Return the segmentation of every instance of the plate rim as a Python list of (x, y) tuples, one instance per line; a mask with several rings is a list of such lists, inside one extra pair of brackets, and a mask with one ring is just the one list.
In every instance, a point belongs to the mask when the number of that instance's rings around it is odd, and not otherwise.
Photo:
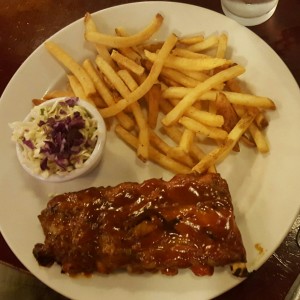
[[(191, 4), (185, 3), (166, 1), (148, 1), (144, 2), (135, 2), (126, 4), (122, 4), (106, 8), (92, 13), (92, 15), (96, 14), (124, 6), (132, 6), (145, 4), (150, 5), (161, 3), (176, 5), (189, 6), (206, 10), (222, 16), (228, 19), (227, 17), (215, 11), (199, 6)], [(24, 68), (24, 66), (31, 58), (33, 56), (43, 47), (43, 43), (35, 49), (24, 61), (10, 80), (8, 84), (4, 90), (1, 96), (0, 103), (0, 111), (1, 107), (2, 99), (5, 98), (6, 92), (9, 88), (9, 85), (13, 83), (15, 77), (21, 68)], [(293, 75), (285, 63), (281, 59), (277, 53), (262, 39), (248, 28), (244, 27), (250, 34), (254, 36), (264, 43), (267, 48), (273, 52), (285, 67), (287, 72), (289, 72), (290, 77), (294, 79), (294, 83), (298, 88), (298, 85)], [(60, 34), (68, 27), (72, 27), (76, 23), (81, 21), (84, 18), (82, 17), (62, 28), (47, 39), (50, 40), (56, 37), (56, 35)], [(291, 222), (290, 226), (292, 225), (298, 213), (296, 211), (295, 216)], [(7, 242), (7, 240), (4, 233), (2, 232), (4, 238)], [(285, 238), (286, 234), (285, 234), (280, 243)], [(287, 232), (291, 228), (287, 228)], [(265, 262), (269, 257), (266, 257)], [(0, 223), (0, 229), (2, 226)], [(13, 249), (11, 250), (15, 253)], [(232, 21), (234, 20), (229, 20)], [(300, 204), (299, 207), (300, 209)]]

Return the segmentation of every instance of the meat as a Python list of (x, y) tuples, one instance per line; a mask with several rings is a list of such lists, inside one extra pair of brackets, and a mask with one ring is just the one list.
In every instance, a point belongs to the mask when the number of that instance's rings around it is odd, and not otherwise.
[(114, 187), (93, 187), (81, 191), (62, 194), (54, 197), (40, 214), (39, 219), (45, 235), (45, 240), (43, 244), (39, 243), (34, 246), (33, 253), (40, 265), (50, 266), (55, 262), (61, 265), (62, 272), (72, 275), (81, 273), (90, 274), (94, 272), (111, 273), (121, 269), (132, 273), (155, 272), (159, 271), (164, 274), (175, 275), (182, 268), (190, 268), (197, 276), (212, 275), (215, 266), (223, 266), (237, 262), (246, 262), (246, 254), (239, 229), (236, 224), (230, 195), (227, 183), (219, 174), (208, 173), (203, 175), (192, 174), (186, 175), (175, 175), (169, 182), (161, 179), (149, 179), (140, 184), (129, 182), (120, 184)]

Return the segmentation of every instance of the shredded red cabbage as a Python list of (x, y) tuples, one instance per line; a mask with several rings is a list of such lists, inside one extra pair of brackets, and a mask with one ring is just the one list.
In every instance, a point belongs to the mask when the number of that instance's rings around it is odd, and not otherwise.
[[(44, 128), (47, 133), (47, 140), (45, 140), (44, 146), (40, 150), (40, 152), (45, 154), (46, 158), (41, 162), (40, 166), (42, 170), (48, 169), (48, 162), (50, 161), (54, 162), (63, 169), (65, 169), (71, 164), (70, 159), (71, 155), (75, 154), (80, 152), (80, 146), (85, 143), (85, 139), (80, 130), (85, 127), (85, 121), (81, 115), (79, 111), (75, 111), (72, 116), (68, 116), (62, 119), (57, 120), (54, 118), (50, 118), (45, 122), (40, 122), (38, 126), (44, 126)], [(65, 103), (71, 107), (75, 106), (79, 98), (68, 98), (65, 102), (61, 102), (61, 104)]]
[(34, 145), (31, 140), (26, 140), (24, 137), (23, 142), (27, 147), (28, 147), (33, 150), (35, 148)]
[(67, 99), (66, 98), (65, 102), (68, 106), (73, 107), (77, 104), (78, 100), (79, 100), (78, 97), (71, 97)]

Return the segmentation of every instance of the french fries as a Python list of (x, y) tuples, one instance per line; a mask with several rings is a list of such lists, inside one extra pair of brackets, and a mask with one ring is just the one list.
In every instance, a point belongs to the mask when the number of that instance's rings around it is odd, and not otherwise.
[(86, 40), (99, 44), (110, 47), (117, 48), (121, 48), (135, 46), (147, 41), (154, 33), (158, 31), (163, 22), (163, 17), (159, 14), (157, 14), (149, 25), (143, 30), (133, 35), (124, 37), (122, 36), (113, 36), (104, 34), (97, 31), (86, 31), (85, 36)]
[(164, 60), (169, 54), (172, 49), (175, 45), (177, 41), (177, 37), (172, 33), (165, 42), (160, 51), (147, 77), (138, 88), (127, 97), (121, 100), (117, 103), (109, 108), (105, 108), (100, 111), (103, 117), (110, 117), (115, 115), (126, 108), (126, 107), (142, 98), (149, 91), (153, 85), (157, 80), (163, 66)]
[(225, 58), (226, 56), (227, 45), (228, 39), (227, 35), (223, 34), (222, 33), (219, 37), (218, 45), (217, 48), (216, 57), (221, 58)]
[(217, 45), (218, 45), (219, 40), (218, 37), (219, 36), (213, 35), (206, 38), (199, 42), (189, 46), (187, 49), (194, 52), (198, 52), (212, 48)]
[[(174, 160), (163, 154), (156, 149), (154, 147), (150, 146), (150, 158), (155, 162), (167, 169), (175, 173), (187, 174), (191, 172), (191, 169), (180, 163)], [(118, 125), (114, 128), (118, 136), (128, 144), (132, 147), (136, 149), (138, 146), (138, 138), (136, 137), (131, 133), (125, 130), (122, 126)]]
[(158, 84), (154, 84), (147, 94), (146, 93), (145, 97), (148, 102), (148, 124), (150, 128), (155, 129), (157, 125), (158, 121), (159, 111), (159, 103), (161, 99), (161, 86)]
[(211, 166), (216, 164), (223, 160), (227, 156), (237, 143), (244, 132), (246, 131), (253, 121), (256, 115), (245, 114), (239, 121), (229, 134), (224, 144), (208, 153), (205, 157), (202, 158), (200, 162), (193, 167), (193, 171), (201, 173), (205, 171)]
[[(263, 97), (245, 93), (239, 93), (227, 91), (222, 91), (231, 103), (234, 104), (250, 107), (254, 107), (264, 109), (275, 110), (276, 106), (274, 102), (270, 99), (266, 97)], [(181, 98), (185, 97), (185, 96), (194, 89), (182, 87), (168, 87), (163, 93), (162, 98)], [(204, 100), (215, 101), (218, 91), (211, 90), (198, 96), (196, 100)]]
[(265, 111), (277, 109), (274, 101), (267, 97), (244, 93), (239, 83), (239, 77), (247, 70), (242, 66), (237, 64), (227, 55), (228, 37), (225, 33), (211, 35), (207, 37), (199, 34), (179, 37), (172, 33), (163, 41), (152, 43), (150, 39), (160, 28), (164, 20), (163, 16), (158, 14), (141, 30), (133, 34), (128, 34), (122, 26), (115, 29), (115, 35), (107, 34), (99, 31), (91, 15), (87, 13), (84, 19), (84, 38), (95, 47), (98, 56), (86, 59), (81, 63), (76, 61), (58, 45), (52, 42), (45, 42), (46, 49), (71, 73), (66, 74), (71, 90), (48, 92), (43, 99), (34, 99), (34, 103), (45, 101), (55, 95), (73, 95), (82, 98), (96, 106), (103, 117), (115, 123), (115, 132), (118, 137), (136, 151), (136, 156), (144, 162), (150, 160), (175, 173), (186, 174), (192, 172), (217, 172), (216, 165), (222, 161), (233, 151), (241, 151), (239, 142), (254, 147), (262, 154), (270, 151), (269, 143), (263, 131), (269, 124)]
[(246, 71), (242, 66), (235, 65), (212, 76), (203, 82), (199, 83), (196, 87), (191, 90), (186, 95), (164, 118), (162, 122), (166, 127), (173, 124), (183, 115), (187, 108), (194, 104), (199, 97), (206, 92), (207, 92), (216, 86), (230, 79), (240, 75)]
[(96, 92), (95, 86), (90, 78), (83, 68), (82, 68), (80, 64), (75, 61), (68, 53), (63, 50), (60, 46), (53, 42), (47, 41), (46, 43), (45, 41), (45, 46), (50, 53), (60, 62), (76, 76), (77, 80), (81, 83), (85, 93), (87, 96), (91, 96), (95, 94)]
[(200, 133), (205, 136), (216, 140), (225, 140), (227, 137), (227, 132), (217, 127), (210, 127), (203, 124), (188, 117), (184, 116), (180, 118), (178, 122), (186, 128), (196, 133)]
[[(166, 59), (163, 66), (168, 67), (176, 70), (199, 71), (206, 71), (214, 69), (214, 68), (222, 66), (226, 64), (231, 64), (231, 62), (226, 60), (226, 59), (211, 57), (199, 58), (188, 58), (176, 56), (173, 56), (171, 53)], [(158, 54), (154, 53), (149, 52), (151, 51), (145, 50), (145, 54), (146, 58), (152, 62), (156, 60), (157, 56), (157, 55)]]
[(144, 67), (140, 65), (134, 61), (132, 59), (128, 58), (119, 52), (115, 50), (113, 50), (111, 54), (112, 59), (121, 66), (130, 71), (138, 75), (142, 75), (144, 72)]

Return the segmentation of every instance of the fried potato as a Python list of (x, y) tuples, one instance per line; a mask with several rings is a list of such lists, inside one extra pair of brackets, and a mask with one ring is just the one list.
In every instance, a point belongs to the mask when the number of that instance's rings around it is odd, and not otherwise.
[(125, 47), (127, 48), (119, 48), (118, 51), (124, 56), (131, 60), (140, 65), (142, 57), (141, 58), (140, 54), (135, 51), (130, 47)]
[[(183, 134), (177, 126), (173, 126), (165, 127), (164, 125), (163, 129), (163, 133), (164, 131), (172, 140), (178, 144), (180, 143)], [(201, 161), (204, 156), (205, 158), (205, 154), (203, 150), (195, 143), (194, 142), (191, 146), (190, 151), (189, 151), (192, 158), (195, 160)]]
[(141, 44), (147, 40), (156, 32), (157, 32), (161, 25), (162, 25), (163, 19), (162, 15), (157, 14), (150, 24), (140, 32), (133, 35), (124, 37), (120, 36), (116, 36), (108, 35), (98, 32), (94, 31), (85, 32), (85, 37), (88, 41), (107, 46), (114, 48), (120, 48), (129, 47)]
[[(218, 94), (215, 102), (216, 114), (221, 115), (222, 115), (224, 120), (224, 125), (223, 123), (222, 127), (226, 132), (230, 132), (234, 127), (239, 120), (239, 118), (234, 108), (230, 102), (228, 100), (224, 93), (220, 92)], [(237, 143), (234, 148), (235, 151), (239, 151), (239, 144)]]
[[(166, 67), (172, 68), (177, 70), (200, 71), (205, 71), (214, 69), (214, 68), (222, 66), (226, 64), (231, 64), (231, 62), (225, 59), (212, 57), (200, 58), (187, 58), (183, 57), (175, 56), (171, 54), (166, 59), (164, 65)], [(157, 57), (157, 53), (152, 53), (147, 50), (145, 50), (145, 54), (146, 58), (150, 60), (151, 62), (155, 61)]]
[(252, 123), (249, 128), (250, 133), (253, 138), (257, 148), (259, 152), (264, 153), (265, 153), (269, 152), (269, 145), (264, 134), (262, 132), (256, 125), (257, 124)]
[[(101, 57), (97, 57), (96, 62), (99, 68), (105, 75), (114, 85), (116, 89), (121, 95), (122, 97), (126, 97), (130, 95), (131, 91), (135, 91), (138, 86), (134, 80), (126, 70), (121, 73), (123, 80), (110, 66), (106, 61), (102, 60)], [(138, 102), (133, 102), (130, 107), (134, 116), (139, 129), (139, 143), (137, 147), (137, 154), (140, 159), (144, 161), (148, 160), (149, 154), (149, 141), (148, 126), (146, 121), (141, 110), (140, 106)], [(130, 86), (131, 90), (127, 87)], [(126, 82), (125, 84), (124, 79)]]
[[(108, 107), (109, 106), (115, 104), (115, 102), (114, 97), (102, 78), (93, 65), (90, 60), (86, 59), (83, 63), (83, 66), (86, 71), (89, 75), (91, 79), (92, 79), (97, 90), (99, 94), (102, 98)], [(132, 119), (123, 112), (118, 113), (116, 117), (120, 123), (125, 129), (130, 130), (134, 127), (134, 123)]]
[[(171, 53), (173, 55), (185, 58), (202, 59), (208, 58), (211, 57), (206, 54), (194, 52), (189, 50), (185, 48), (184, 48), (177, 47), (173, 49)], [(145, 49), (149, 50), (151, 52), (148, 48)]]
[(219, 39), (217, 35), (213, 35), (207, 38), (206, 38), (202, 41), (189, 46), (187, 49), (194, 52), (200, 52), (209, 49), (218, 45)]
[(236, 124), (238, 122), (239, 118), (237, 114), (232, 105), (227, 98), (223, 92), (218, 93), (215, 103), (216, 105), (216, 112), (218, 115), (222, 115), (224, 120), (224, 124), (222, 126), (225, 131), (230, 132)]
[[(191, 106), (185, 111), (184, 115), (197, 121), (205, 125), (206, 125), (214, 127), (219, 127), (223, 126), (224, 122), (224, 117), (215, 113), (211, 113), (211, 112), (199, 109), (198, 110), (195, 106)], [(178, 104), (179, 101), (175, 99), (169, 99), (169, 100), (174, 106)]]
[(119, 52), (115, 50), (113, 50), (111, 54), (112, 59), (118, 64), (123, 67), (138, 75), (142, 75), (144, 72), (144, 67), (136, 63), (136, 62), (129, 58), (123, 55)]
[[(266, 97), (243, 93), (230, 92), (226, 91), (222, 91), (230, 102), (233, 104), (258, 108), (275, 110), (276, 106), (274, 102), (270, 99)], [(169, 87), (162, 94), (163, 98), (182, 98), (186, 97), (189, 93), (193, 91), (193, 89), (184, 87)], [(218, 91), (211, 90), (198, 95), (197, 95), (196, 100), (204, 100), (215, 101)]]
[(226, 139), (228, 134), (226, 131), (216, 127), (211, 127), (203, 124), (188, 117), (184, 116), (180, 118), (178, 122), (186, 128), (196, 133), (199, 133), (209, 138), (211, 138), (217, 140), (222, 140)]
[[(268, 126), (268, 121), (265, 116), (264, 112), (258, 109), (259, 108), (253, 108), (256, 110), (255, 125), (253, 122), (249, 127), (249, 131), (252, 138), (251, 141), (249, 137), (244, 134), (242, 140), (247, 144), (251, 146), (256, 146), (259, 152), (264, 153), (270, 152), (269, 151), (269, 145), (267, 140), (265, 136), (262, 131), (262, 129)], [(236, 92), (241, 92), (241, 88), (238, 80), (234, 79), (229, 80), (227, 84), (231, 91)], [(245, 112), (245, 108), (240, 109), (242, 108), (241, 107), (236, 105), (235, 108), (238, 113), (241, 109), (240, 115)]]
[(161, 72), (160, 78), (163, 79), (164, 77), (177, 83), (178, 85), (186, 87), (194, 87), (200, 82), (188, 76), (182, 72), (176, 70), (171, 68), (164, 67)]
[(224, 144), (223, 144), (210, 152), (204, 157), (202, 158), (200, 162), (193, 167), (193, 171), (200, 173), (204, 172), (213, 165), (218, 163), (225, 159), (232, 150), (240, 138), (243, 134), (248, 128), (253, 121), (256, 116), (248, 113), (243, 116), (229, 134)]
[[(157, 163), (167, 169), (176, 174), (187, 174), (191, 172), (190, 168), (163, 154), (154, 148), (155, 147), (150, 146), (149, 149), (149, 155), (151, 160)], [(127, 131), (119, 125), (115, 126), (115, 131), (119, 137), (132, 147), (136, 149), (138, 146), (138, 141), (137, 137), (136, 137), (129, 132)]]
[(185, 96), (164, 118), (161, 122), (166, 126), (168, 126), (175, 123), (184, 113), (188, 107), (194, 104), (194, 103), (201, 95), (210, 90), (215, 86), (224, 82), (245, 72), (245, 69), (239, 65), (235, 65), (228, 69), (222, 71), (210, 77), (206, 80), (204, 82), (200, 83)]
[(146, 100), (147, 98), (148, 106), (148, 124), (150, 128), (155, 129), (157, 125), (158, 121), (159, 111), (159, 103), (161, 100), (161, 85), (159, 84), (154, 84), (149, 91), (145, 96)]
[(59, 46), (55, 43), (50, 41), (46, 41), (45, 44), (46, 49), (60, 62), (69, 70), (70, 70), (81, 84), (84, 90), (84, 92), (88, 97), (96, 94), (96, 90), (94, 85), (92, 81), (88, 75), (79, 63), (78, 63), (68, 54)]
[(189, 167), (193, 167), (194, 163), (190, 156), (186, 153), (182, 152), (178, 152), (174, 151), (176, 147), (173, 147), (168, 144), (161, 138), (152, 130), (150, 130), (150, 142), (152, 146), (164, 154)]
[(117, 67), (108, 50), (105, 46), (100, 44), (95, 44), (96, 50), (99, 56), (101, 56), (112, 68), (116, 70), (117, 68)]
[(191, 45), (197, 43), (203, 42), (204, 38), (204, 36), (202, 35), (193, 35), (195, 36), (184, 37), (179, 39), (179, 43), (186, 45)]
[(183, 132), (183, 133), (180, 140), (179, 147), (185, 153), (189, 153), (191, 149), (193, 142), (194, 142), (195, 134), (192, 130), (188, 129), (185, 129)]
[(76, 76), (72, 75), (67, 75), (68, 80), (72, 90), (75, 96), (85, 100), (93, 105), (94, 105), (93, 101), (92, 101), (87, 97), (81, 84), (77, 78)]
[[(66, 74), (71, 90), (66, 92), (87, 100), (96, 106), (103, 117), (110, 121), (109, 126), (115, 125), (115, 132), (118, 137), (136, 151), (136, 156), (144, 162), (151, 160), (171, 172), (185, 174), (192, 172), (217, 172), (216, 165), (225, 159), (233, 150), (239, 151), (240, 141), (262, 153), (270, 151), (269, 143), (263, 130), (268, 124), (265, 111), (277, 109), (275, 103), (267, 97), (255, 95), (244, 91), (238, 77), (247, 70), (242, 66), (235, 64), (228, 55), (228, 37), (225, 33), (208, 36), (200, 35), (186, 36), (178, 38), (175, 34), (170, 34), (165, 41), (153, 41), (149, 39), (159, 30), (163, 22), (163, 17), (158, 13), (148, 25), (134, 34), (129, 34), (123, 26), (115, 27), (115, 35), (108, 34), (99, 30), (91, 15), (87, 13), (84, 19), (84, 34), (87, 42), (91, 43), (98, 53), (96, 57), (85, 59), (82, 64), (76, 61), (55, 43), (51, 42), (44, 43), (48, 50), (71, 74)], [(33, 99), (33, 103), (39, 103), (52, 95), (39, 99)], [(63, 91), (52, 91), (54, 95)]]
[(168, 38), (159, 52), (157, 58), (154, 62), (149, 74), (143, 83), (133, 92), (127, 97), (121, 100), (117, 103), (111, 107), (102, 109), (101, 113), (104, 118), (113, 116), (115, 115), (124, 109), (129, 105), (139, 100), (150, 90), (153, 85), (157, 80), (164, 63), (164, 61), (169, 54), (172, 49), (175, 45), (177, 41), (177, 37), (172, 34)]
[(222, 33), (219, 37), (217, 49), (216, 57), (220, 58), (224, 58), (226, 57), (226, 53), (227, 47), (228, 39), (227, 35), (223, 34)]
[(167, 156), (172, 158), (176, 160), (177, 161), (181, 161), (186, 165), (192, 168), (194, 165), (194, 163), (192, 159), (185, 153), (181, 147), (177, 146), (170, 148), (167, 154)]

